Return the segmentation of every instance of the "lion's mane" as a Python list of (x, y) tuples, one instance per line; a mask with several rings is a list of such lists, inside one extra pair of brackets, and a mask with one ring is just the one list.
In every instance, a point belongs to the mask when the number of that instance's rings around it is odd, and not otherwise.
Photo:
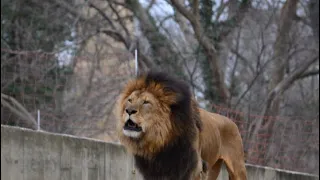
[(132, 150), (138, 168), (143, 175), (145, 179), (189, 179), (190, 175), (197, 165), (198, 157), (196, 146), (197, 140), (202, 126), (197, 105), (193, 99), (190, 91), (188, 85), (184, 82), (160, 72), (150, 72), (146, 74), (142, 74), (132, 81), (128, 83), (121, 95), (119, 109), (119, 113), (124, 113), (123, 102), (133, 91), (147, 91), (152, 94), (162, 105), (170, 108), (170, 121), (172, 125), (172, 130), (170, 140), (163, 140), (164, 144), (159, 144), (156, 151), (150, 152), (147, 148), (148, 144), (142, 140), (131, 140), (120, 135), (120, 140), (127, 149)]

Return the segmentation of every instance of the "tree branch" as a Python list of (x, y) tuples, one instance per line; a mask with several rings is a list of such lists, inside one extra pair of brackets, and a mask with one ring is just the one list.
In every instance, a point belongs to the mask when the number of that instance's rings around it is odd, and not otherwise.
[[(88, 19), (86, 18), (77, 11), (77, 9), (76, 9), (67, 3), (66, 1), (62, 0), (54, 0), (54, 3), (68, 11), (68, 12), (74, 16), (79, 18), (79, 20), (83, 21), (87, 21)], [(39, 2), (34, 2), (37, 3)]]
[(230, 52), (236, 55), (244, 64), (244, 65), (248, 67), (253, 74), (255, 71), (252, 65), (252, 63), (250, 63), (250, 61), (239, 53), (236, 49), (232, 48), (231, 47)]
[[(27, 125), (31, 126), (31, 128), (35, 130), (37, 129), (37, 125), (36, 121), (28, 111), (14, 98), (10, 96), (6, 95), (2, 93), (1, 94), (1, 104), (9, 109), (15, 114), (19, 117), (26, 122)], [(12, 105), (10, 103), (11, 101)]]
[(111, 4), (113, 3), (109, 3), (109, 6), (116, 15), (119, 22), (119, 23), (124, 30), (127, 36), (127, 38), (130, 38), (130, 34), (128, 30), (125, 25), (125, 21), (124, 23), (123, 20), (120, 16), (118, 11), (116, 11), (115, 7)]
[(312, 70), (304, 73), (299, 76), (298, 79), (302, 79), (312, 76), (319, 75), (319, 69), (315, 70)]
[(122, 34), (117, 31), (109, 29), (99, 29), (98, 32), (101, 32), (111, 37), (117, 41), (123, 42), (126, 47), (130, 46), (129, 45), (129, 44), (126, 40), (122, 35)]
[(155, 4), (155, 0), (151, 0), (146, 9), (147, 12), (149, 12), (149, 11), (153, 6)]
[[(319, 59), (318, 55), (317, 57), (315, 57), (306, 62), (289, 75), (288, 77), (284, 79), (279, 83), (277, 85), (273, 90), (271, 90), (267, 97), (265, 107), (263, 108), (262, 115), (261, 117), (264, 117), (268, 115), (268, 111), (269, 112), (272, 105), (273, 100), (286, 91), (296, 80), (300, 79), (301, 75), (314, 63)], [(258, 122), (253, 134), (256, 134), (259, 129), (263, 128), (262, 126), (263, 118), (261, 118)], [(265, 127), (269, 125), (267, 124), (266, 124)]]
[(184, 16), (189, 20), (191, 24), (195, 24), (196, 22), (196, 17), (189, 11), (185, 8), (176, 0), (171, 0), (172, 5)]
[(89, 7), (90, 7), (94, 9), (108, 22), (112, 28), (112, 29), (116, 29), (116, 28), (111, 19), (106, 15), (104, 11), (99, 8), (94, 4), (91, 2), (89, 2)]
[(218, 22), (220, 18), (220, 17), (225, 9), (229, 4), (231, 1), (230, 0), (224, 3), (223, 4), (223, 0), (220, 1), (220, 6), (218, 7), (215, 20)]
[(199, 4), (199, 0), (193, 0), (193, 13), (195, 17), (195, 19), (199, 19), (200, 18), (199, 15), (199, 8), (200, 10)]
[[(306, 62), (298, 68), (291, 74), (277, 85), (269, 94), (268, 96), (268, 100), (266, 101), (269, 101), (275, 98), (281, 94), (289, 88), (295, 81), (299, 79), (304, 72), (308, 69), (310, 65), (317, 61), (319, 57), (314, 57), (316, 58), (310, 59), (310, 60)], [(267, 107), (268, 109), (268, 104)]]
[[(226, 20), (221, 22), (219, 22), (220, 26), (224, 28), (221, 29), (222, 31), (219, 36), (219, 39), (222, 39), (230, 34), (235, 27), (239, 26), (240, 22), (241, 23), (249, 9), (250, 9), (252, 0), (242, 0), (240, 3), (240, 5), (234, 12), (229, 12), (229, 14), (231, 13), (230, 17)], [(229, 4), (228, 3), (229, 9), (235, 2), (237, 5), (237, 1), (228, 0)], [(230, 26), (230, 22), (232, 22), (231, 24)], [(230, 9), (228, 10), (230, 11)]]

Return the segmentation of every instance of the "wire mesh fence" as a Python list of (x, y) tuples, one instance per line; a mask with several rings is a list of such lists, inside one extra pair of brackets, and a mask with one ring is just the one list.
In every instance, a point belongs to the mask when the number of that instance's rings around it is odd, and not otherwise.
[[(231, 109), (213, 105), (216, 113), (224, 115), (233, 120), (237, 125), (240, 131), (243, 140), (246, 159), (246, 162), (250, 164), (256, 164), (264, 166), (270, 166), (276, 168), (291, 170), (296, 171), (314, 173), (318, 171), (318, 162), (314, 160), (319, 158), (319, 120), (318, 116), (313, 119), (306, 119), (303, 117), (272, 117), (274, 116), (267, 117), (239, 112)], [(255, 129), (258, 120), (267, 121), (272, 125), (269, 129), (264, 126), (260, 126), (260, 128)]]
[[(130, 76), (134, 75), (134, 62), (124, 61), (120, 63), (108, 64), (108, 72), (102, 72), (91, 58), (84, 56), (76, 57), (73, 61), (78, 63), (65, 66), (58, 62), (55, 53), (48, 53), (37, 51), (13, 51), (6, 49), (1, 49), (1, 123), (11, 125), (37, 129), (37, 112), (40, 111), (41, 119), (41, 129), (50, 132), (73, 134), (79, 136), (96, 137), (104, 133), (110, 136), (109, 140), (116, 140), (114, 133), (115, 120), (112, 112), (114, 104), (122, 86)], [(245, 112), (240, 112), (229, 108), (213, 105), (214, 112), (229, 117), (238, 125), (243, 141), (247, 163), (316, 174), (319, 174), (319, 117), (310, 118), (302, 117), (264, 117)], [(261, 121), (261, 126), (257, 126), (257, 121)]]

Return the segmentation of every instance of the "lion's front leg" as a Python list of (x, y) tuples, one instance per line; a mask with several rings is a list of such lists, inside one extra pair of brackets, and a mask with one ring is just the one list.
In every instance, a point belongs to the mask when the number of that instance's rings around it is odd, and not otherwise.
[(201, 159), (200, 160), (196, 169), (193, 176), (192, 175), (192, 180), (207, 180), (208, 178), (208, 166), (207, 162)]

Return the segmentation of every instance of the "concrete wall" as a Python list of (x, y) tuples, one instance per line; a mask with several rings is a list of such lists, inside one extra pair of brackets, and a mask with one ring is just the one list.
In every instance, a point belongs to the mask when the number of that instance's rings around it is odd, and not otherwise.
[[(74, 137), (72, 136), (55, 134), (5, 126), (1, 126), (1, 179), (8, 180), (142, 180), (141, 176), (134, 166), (134, 161), (132, 156), (128, 155), (122, 147), (117, 144), (105, 143), (101, 141)], [(301, 173), (277, 170), (269, 168), (247, 165), (248, 179), (256, 180), (260, 179), (273, 180), (314, 180), (319, 179), (319, 177)], [(228, 175), (224, 167), (218, 179), (221, 180), (228, 179)]]

